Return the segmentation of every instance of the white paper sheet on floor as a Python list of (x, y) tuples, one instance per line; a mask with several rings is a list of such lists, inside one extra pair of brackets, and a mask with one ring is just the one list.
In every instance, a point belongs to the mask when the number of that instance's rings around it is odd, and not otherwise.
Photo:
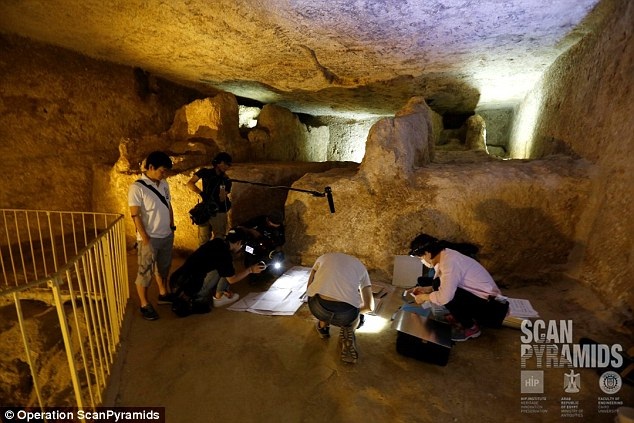
[(299, 308), (303, 302), (304, 295), (306, 291), (308, 279), (311, 269), (310, 267), (295, 266), (284, 273), (275, 281), (267, 291), (263, 292), (254, 292), (250, 293), (229, 307), (228, 310), (239, 311), (247, 311), (252, 313), (270, 315), (293, 315)]

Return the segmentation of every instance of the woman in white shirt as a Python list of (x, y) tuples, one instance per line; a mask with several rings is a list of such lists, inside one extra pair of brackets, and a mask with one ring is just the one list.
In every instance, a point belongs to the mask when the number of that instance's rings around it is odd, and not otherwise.
[(447, 247), (447, 243), (441, 240), (433, 240), (412, 249), (411, 254), (420, 258), (423, 264), (428, 267), (437, 269), (436, 276), (440, 278), (439, 290), (431, 292), (421, 287), (412, 288), (411, 292), (415, 297), (416, 303), (421, 304), (428, 300), (434, 304), (444, 306), (450, 311), (452, 318), (448, 319), (453, 324), (452, 337), (453, 341), (463, 341), (481, 335), (480, 324), (499, 328), (508, 310), (508, 303), (502, 302), (495, 299), (502, 293), (487, 270), (474, 259)]

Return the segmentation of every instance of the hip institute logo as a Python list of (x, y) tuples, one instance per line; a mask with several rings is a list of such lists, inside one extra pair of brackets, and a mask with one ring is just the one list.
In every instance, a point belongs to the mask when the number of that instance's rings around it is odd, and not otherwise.
[(521, 371), (521, 393), (525, 393), (540, 394), (544, 393), (544, 385), (543, 381), (544, 377), (544, 371)]

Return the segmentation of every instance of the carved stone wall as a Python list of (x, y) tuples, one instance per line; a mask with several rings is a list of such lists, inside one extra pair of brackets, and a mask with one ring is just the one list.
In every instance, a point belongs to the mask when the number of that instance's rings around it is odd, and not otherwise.
[(602, 2), (593, 17), (604, 19), (596, 36), (587, 37), (556, 61), (520, 109), (526, 113), (529, 104), (539, 103), (541, 112), (532, 138), (531, 158), (556, 153), (564, 153), (581, 157), (594, 165), (591, 190), (574, 233), (575, 246), (570, 256), (570, 273), (599, 291), (614, 305), (627, 305), (631, 312), (634, 308), (634, 292), (631, 288), (634, 277), (633, 240), (634, 229), (632, 176), (634, 172), (634, 107), (631, 88), (634, 81), (634, 3), (624, 0)]
[[(339, 169), (320, 174), (308, 174), (296, 183), (316, 189), (327, 186), (332, 188), (336, 212), (331, 214), (322, 200), (290, 193), (286, 203), (288, 250), (295, 253), (297, 260), (309, 266), (319, 255), (329, 251), (341, 251), (359, 256), (370, 269), (391, 275), (394, 255), (407, 253), (410, 240), (420, 232), (429, 233), (443, 239), (474, 242), (482, 247), (482, 263), (500, 280), (539, 280), (542, 275), (561, 270), (574, 244), (575, 225), (586, 201), (590, 186), (587, 163), (559, 157), (533, 161), (505, 161), (493, 159), (476, 151), (436, 152), (435, 163), (428, 160), (414, 161), (415, 153), (402, 154), (403, 149), (414, 140), (422, 140), (416, 145), (420, 152), (428, 151), (427, 139), (420, 136), (428, 133), (428, 115), (423, 104), (418, 103), (414, 109), (409, 105), (394, 118), (377, 122), (370, 132), (365, 158), (359, 170)], [(374, 136), (392, 131), (398, 136)]]
[(118, 158), (118, 145), (122, 139), (142, 137), (163, 132), (169, 128), (176, 110), (184, 104), (196, 98), (196, 92), (153, 77), (139, 70), (91, 59), (55, 47), (43, 45), (23, 38), (0, 35), (0, 155), (3, 159), (2, 187), (0, 191), (1, 207), (82, 211), (90, 210), (92, 190), (92, 165), (113, 164)]

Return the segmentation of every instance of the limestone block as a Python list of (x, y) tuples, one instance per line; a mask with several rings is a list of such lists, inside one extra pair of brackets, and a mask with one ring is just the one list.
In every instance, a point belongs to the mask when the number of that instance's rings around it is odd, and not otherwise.
[[(306, 156), (300, 153), (300, 146), (305, 145), (307, 134), (306, 126), (300, 122), (298, 117), (287, 109), (279, 106), (269, 104), (263, 107), (258, 119), (258, 123), (256, 128), (260, 130), (259, 136), (249, 139), (253, 142), (264, 142), (259, 146), (255, 146), (256, 150), (261, 150), (263, 153), (262, 159), (267, 160), (291, 161), (300, 159), (300, 156)], [(264, 130), (268, 137), (260, 136)]]
[(249, 158), (252, 162), (256, 157), (263, 158), (265, 157), (265, 146), (269, 145), (270, 140), (271, 138), (269, 132), (266, 128), (260, 128), (256, 127), (249, 131), (248, 136), (249, 146), (250, 144), (249, 153)]
[(375, 118), (358, 121), (349, 120), (342, 122), (328, 122), (329, 134), (329, 140), (327, 156), (327, 160), (352, 161), (360, 163), (365, 155), (365, 148), (370, 128), (380, 119)]
[(430, 162), (433, 157), (433, 144), (429, 141), (433, 139), (431, 116), (431, 111), (422, 98), (414, 97), (392, 118), (386, 118), (379, 121), (371, 128), (366, 145), (366, 153), (361, 165), (361, 171), (365, 177), (375, 180), (383, 178), (392, 179), (398, 177), (407, 179), (415, 167), (424, 165)]
[(238, 105), (235, 95), (224, 92), (214, 97), (194, 101), (182, 107), (176, 112), (173, 123), (168, 132), (170, 137), (174, 140), (186, 140), (192, 138), (205, 139), (211, 146), (215, 145), (219, 151), (231, 151), (235, 148), (234, 144), (240, 144)]
[(465, 142), (467, 149), (476, 150), (487, 151), (486, 140), (486, 124), (484, 118), (481, 116), (476, 114), (468, 118), (466, 122), (466, 138)]
[(122, 138), (119, 144), (119, 157), (115, 165), (115, 169), (121, 173), (136, 173), (140, 171), (142, 164), (150, 152), (155, 151), (169, 151), (170, 140), (164, 135), (151, 135), (138, 138)]
[(431, 144), (436, 145), (440, 142), (441, 134), (444, 128), (442, 115), (432, 110), (431, 112), (432, 132), (432, 141), (430, 141)]
[(300, 153), (298, 160), (301, 161), (307, 161), (322, 162), (328, 160), (329, 142), (330, 135), (328, 126), (324, 126), (320, 127), (307, 127), (307, 131), (304, 144), (299, 146)]
[(257, 107), (252, 107), (241, 105), (239, 105), (239, 128), (252, 128), (257, 125), (257, 120), (262, 108)]

